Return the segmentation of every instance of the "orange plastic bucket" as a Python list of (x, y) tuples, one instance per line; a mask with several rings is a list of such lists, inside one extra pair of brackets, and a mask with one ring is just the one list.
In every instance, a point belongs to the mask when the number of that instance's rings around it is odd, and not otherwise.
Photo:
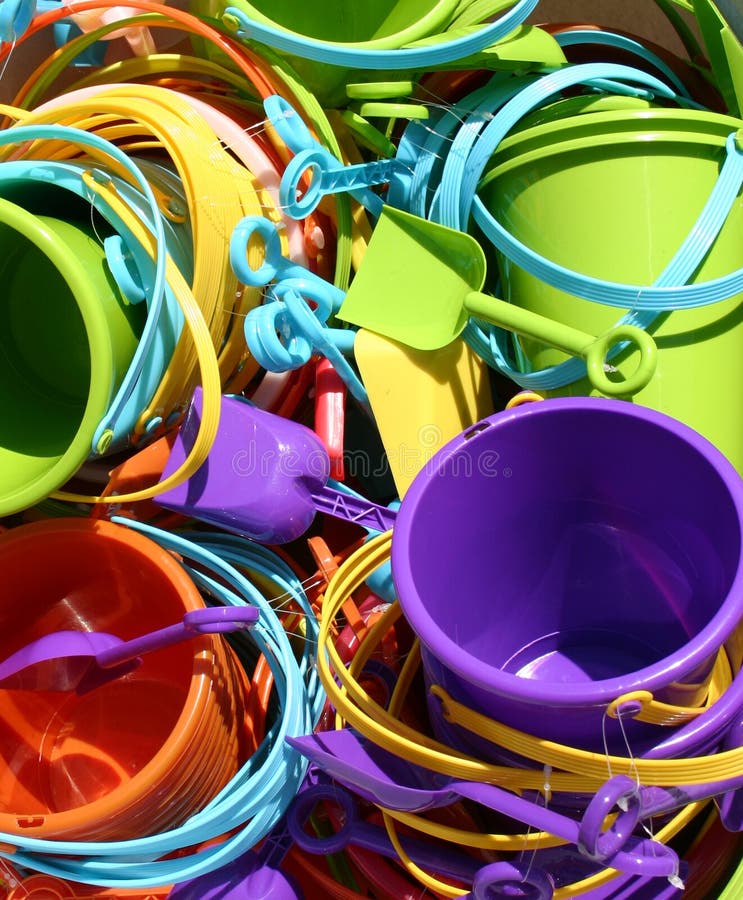
[[(67, 840), (120, 840), (171, 828), (204, 806), (236, 772), (244, 760), (244, 678), (230, 648), (218, 635), (204, 635), (145, 656), (137, 671), (83, 695), (70, 692), (32, 692), (0, 690), (0, 831)], [(107, 631), (125, 640), (176, 621), (187, 611), (204, 605), (195, 584), (173, 556), (146, 537), (105, 520), (59, 519), (32, 523), (0, 534), (1, 622), (0, 659), (46, 633), (62, 629)]]

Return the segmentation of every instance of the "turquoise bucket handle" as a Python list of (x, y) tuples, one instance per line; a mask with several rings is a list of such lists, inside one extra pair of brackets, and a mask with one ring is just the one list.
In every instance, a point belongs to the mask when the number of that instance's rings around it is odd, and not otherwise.
[(692, 100), (686, 87), (670, 66), (656, 54), (639, 41), (628, 36), (619, 34), (605, 29), (581, 29), (577, 28), (554, 35), (556, 41), (562, 48), (574, 46), (597, 44), (630, 52), (659, 71), (677, 93), (688, 101)]
[(355, 48), (298, 35), (252, 19), (236, 7), (228, 6), (223, 13), (224, 23), (242, 40), (259, 42), (309, 60), (356, 69), (385, 70), (392, 69), (427, 69), (477, 53), (496, 43), (524, 23), (537, 6), (539, 0), (519, 0), (507, 13), (475, 30), (445, 41), (427, 46), (421, 41), (422, 46), (412, 46), (389, 50), (377, 50), (365, 48)]

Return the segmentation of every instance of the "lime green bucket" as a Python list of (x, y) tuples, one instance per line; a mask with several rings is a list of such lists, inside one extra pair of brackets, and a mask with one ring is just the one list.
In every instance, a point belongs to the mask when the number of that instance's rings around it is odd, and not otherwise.
[(94, 431), (106, 410), (136, 351), (143, 310), (125, 305), (105, 260), (104, 248), (91, 226), (46, 216), (35, 216), (16, 204), (0, 199), (0, 339), (0, 511), (0, 517), (32, 506), (67, 482), (89, 455)]
[[(502, 140), (478, 189), (480, 199), (494, 218), (515, 238), (537, 254), (568, 269), (605, 281), (634, 285), (652, 285), (686, 239), (716, 184), (726, 152), (726, 139), (743, 125), (736, 118), (675, 108), (588, 114), (531, 128)], [(737, 387), (743, 384), (743, 295), (739, 294), (710, 305), (661, 313), (649, 328), (658, 346), (658, 371), (646, 387), (626, 399), (660, 410), (689, 424), (717, 445), (743, 474), (743, 396)], [(607, 330), (623, 315), (619, 309), (584, 299), (554, 288), (497, 253), (501, 279), (500, 290), (505, 299), (553, 319), (598, 335)], [(722, 229), (689, 283), (707, 282), (743, 268), (743, 198), (736, 197)], [(562, 353), (529, 339), (521, 339), (521, 349), (531, 370), (553, 366), (568, 358)], [(586, 378), (548, 392), (552, 396), (586, 395), (594, 392)], [(624, 376), (637, 366), (637, 353), (628, 351), (611, 361)]]

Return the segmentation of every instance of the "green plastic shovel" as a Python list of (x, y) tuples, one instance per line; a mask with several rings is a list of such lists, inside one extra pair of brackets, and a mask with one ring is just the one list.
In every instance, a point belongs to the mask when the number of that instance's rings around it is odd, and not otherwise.
[(737, 116), (743, 115), (743, 48), (735, 33), (714, 3), (709, 0), (693, 0), (694, 12), (699, 25), (716, 82), (730, 113)]
[[(472, 236), (390, 207), (384, 207), (374, 231), (366, 253), (338, 314), (339, 318), (419, 350), (434, 350), (446, 346), (463, 332), (470, 316), (479, 317), (506, 329), (542, 342), (586, 361), (588, 378), (595, 389), (607, 395), (631, 394), (643, 388), (653, 376), (657, 360), (657, 349), (651, 335), (632, 325), (619, 325), (598, 337), (480, 292), (485, 280), (486, 264), (482, 248)], [(640, 363), (631, 375), (611, 380), (605, 359), (610, 349), (620, 341), (636, 345), (640, 353)]]

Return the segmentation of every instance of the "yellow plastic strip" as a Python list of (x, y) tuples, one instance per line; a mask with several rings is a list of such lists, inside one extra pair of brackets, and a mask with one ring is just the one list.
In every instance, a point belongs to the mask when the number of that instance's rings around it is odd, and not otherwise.
[[(388, 560), (392, 535), (388, 533), (374, 539), (355, 552), (339, 569), (326, 590), (319, 640), (324, 652), (318, 658), (319, 676), (341, 722), (347, 722), (380, 746), (415, 763), (453, 777), (501, 784), (513, 790), (541, 790), (544, 780), (543, 771), (494, 765), (457, 752), (408, 726), (373, 701), (350, 675), (332, 643), (331, 626), (343, 603), (377, 567)], [(743, 747), (708, 756), (669, 760), (615, 757), (571, 748), (517, 731), (458, 705), (443, 695), (445, 716), (452, 716), (461, 725), (507, 749), (555, 769), (550, 779), (553, 791), (594, 792), (613, 774), (628, 774), (639, 777), (644, 784), (663, 786), (707, 783), (733, 777), (743, 768)], [(393, 604), (385, 614), (389, 626), (400, 615), (399, 604)]]
[[(462, 891), (432, 876), (414, 863), (406, 853), (400, 843), (390, 817), (385, 815), (385, 824), (388, 834), (404, 868), (425, 887), (448, 898), (455, 898), (466, 895)], [(580, 895), (610, 882), (620, 874), (614, 869), (607, 868), (581, 881), (555, 889), (552, 900), (563, 900)], [(709, 800), (688, 805), (654, 835), (654, 839), (661, 843), (667, 843), (684, 828), (705, 808)]]
[[(260, 290), (240, 287), (231, 269), (226, 248), (234, 226), (245, 215), (266, 215), (275, 220), (280, 216), (269, 195), (249, 171), (224, 150), (218, 137), (184, 97), (168, 89), (147, 85), (137, 85), (135, 90), (130, 86), (117, 86), (103, 89), (90, 99), (64, 99), (47, 110), (38, 110), (30, 116), (30, 121), (64, 121), (70, 124), (79, 123), (103, 137), (130, 138), (137, 134), (152, 135), (170, 155), (182, 180), (190, 211), (195, 251), (193, 292), (209, 326), (214, 350), (218, 352), (222, 382), (226, 381), (246, 354), (241, 328), (233, 327), (236, 318), (241, 323), (246, 312), (260, 301)], [(174, 413), (181, 414), (195, 384), (196, 359), (191, 341), (181, 340), (159, 389), (150, 406), (141, 416), (139, 426), (143, 430), (151, 420), (166, 419)], [(48, 148), (47, 142), (37, 142), (23, 155), (39, 158)], [(252, 249), (251, 265), (259, 265), (261, 251), (257, 246)], [(112, 134), (107, 130), (114, 116), (119, 119)], [(65, 149), (66, 156), (76, 156), (74, 148)]]
[(669, 704), (655, 700), (651, 692), (640, 690), (627, 693), (615, 699), (607, 708), (607, 714), (613, 718), (617, 718), (624, 704), (639, 704), (639, 711), (631, 717), (645, 723), (668, 727), (682, 725), (691, 721), (709, 709), (721, 696), (732, 681), (732, 672), (727, 654), (723, 647), (718, 651), (711, 676), (710, 685), (703, 703), (698, 706), (686, 707)]
[[(349, 557), (330, 582), (325, 594), (318, 645), (325, 651), (317, 656), (319, 676), (331, 702), (337, 711), (338, 725), (347, 722), (380, 746), (407, 759), (451, 777), (491, 782), (515, 789), (541, 790), (544, 782), (543, 772), (489, 764), (457, 751), (408, 726), (377, 704), (350, 675), (333, 644), (332, 631), (334, 620), (343, 604), (374, 570), (389, 559), (391, 536), (390, 531), (371, 540)], [(589, 783), (583, 775), (555, 772), (551, 778), (553, 790), (576, 791), (596, 790), (610, 774), (605, 770), (602, 777)], [(373, 628), (390, 627), (402, 613), (398, 604), (392, 604)]]

